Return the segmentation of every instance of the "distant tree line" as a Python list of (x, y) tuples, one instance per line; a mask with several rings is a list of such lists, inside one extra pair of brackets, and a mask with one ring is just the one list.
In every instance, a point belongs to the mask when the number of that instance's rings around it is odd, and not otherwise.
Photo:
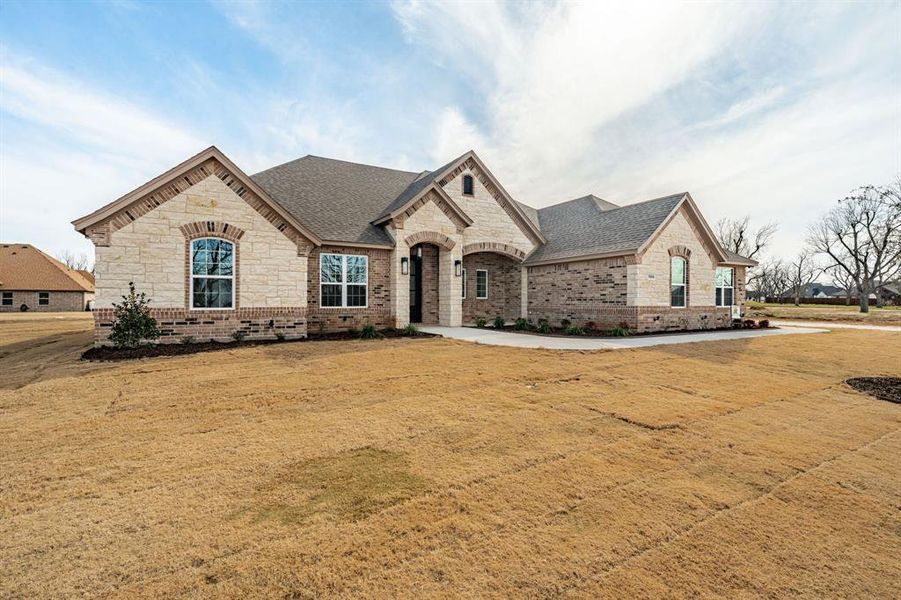
[(748, 270), (746, 285), (755, 295), (763, 297), (784, 297), (790, 293), (798, 305), (805, 290), (822, 275), (827, 275), (835, 286), (845, 290), (846, 301), (850, 303), (852, 297), (857, 296), (861, 313), (869, 312), (869, 295), (875, 295), (877, 306), (884, 306), (883, 285), (901, 278), (901, 175), (889, 186), (868, 185), (855, 190), (840, 200), (809, 227), (804, 247), (793, 260), (765, 257), (764, 252), (776, 231), (776, 225), (772, 222), (754, 229), (748, 216), (737, 220), (723, 219), (717, 225), (717, 235), (724, 248), (760, 262), (758, 266)]

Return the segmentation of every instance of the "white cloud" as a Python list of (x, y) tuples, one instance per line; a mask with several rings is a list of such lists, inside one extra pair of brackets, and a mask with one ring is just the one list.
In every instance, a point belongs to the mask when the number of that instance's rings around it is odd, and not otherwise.
[(91, 88), (33, 60), (4, 52), (0, 61), (0, 119), (4, 138), (0, 146), (0, 239), (7, 241), (28, 241), (53, 254), (69, 249), (92, 253), (92, 245), (73, 229), (68, 222), (112, 200), (208, 145), (181, 125), (162, 118), (112, 93)]
[(450, 73), (461, 74), (474, 90), (482, 90), (481, 112), (468, 112), (461, 106), (445, 105), (431, 144), (437, 153), (451, 156), (449, 140), (475, 140), (477, 150), (518, 199), (539, 207), (591, 192), (618, 202), (631, 202), (686, 189), (692, 192), (711, 220), (750, 213), (757, 221), (781, 221), (775, 251), (784, 255), (798, 251), (805, 227), (827, 204), (861, 183), (886, 181), (901, 169), (901, 44), (897, 36), (898, 7), (669, 3), (571, 3), (522, 5), (491, 3), (483, 20), (454, 4), (398, 1), (392, 6), (408, 40)]

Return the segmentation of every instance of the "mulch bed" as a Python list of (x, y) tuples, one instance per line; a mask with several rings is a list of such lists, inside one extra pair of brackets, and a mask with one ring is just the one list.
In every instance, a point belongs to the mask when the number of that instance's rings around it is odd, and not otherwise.
[(779, 329), (771, 325), (767, 327), (736, 327), (678, 330), (640, 332), (630, 331), (629, 336), (616, 336), (609, 334), (607, 330), (592, 330), (586, 329), (584, 335), (574, 335), (565, 333), (565, 328), (553, 327), (549, 333), (540, 333), (534, 329), (521, 330), (509, 325), (500, 330), (492, 326), (480, 327), (467, 325), (466, 327), (511, 333), (531, 335), (542, 337), (589, 338), (621, 339), (625, 337), (634, 337), (666, 335), (676, 335), (709, 332), (720, 332), (736, 330), (742, 330)]
[[(353, 334), (346, 332), (339, 332), (308, 334), (307, 338), (288, 340), (254, 340), (222, 342), (211, 341), (186, 344), (179, 343), (149, 344), (133, 348), (119, 348), (108, 346), (90, 348), (81, 355), (81, 360), (96, 361), (116, 361), (158, 357), (183, 355), (248, 347), (321, 341), (361, 340), (360, 334)], [(413, 335), (406, 334), (401, 330), (387, 329), (379, 332), (380, 337), (375, 339), (404, 338), (421, 338), (440, 337), (433, 334), (420, 331)]]
[(857, 391), (871, 395), (878, 399), (901, 404), (901, 377), (859, 377), (845, 380), (845, 383)]

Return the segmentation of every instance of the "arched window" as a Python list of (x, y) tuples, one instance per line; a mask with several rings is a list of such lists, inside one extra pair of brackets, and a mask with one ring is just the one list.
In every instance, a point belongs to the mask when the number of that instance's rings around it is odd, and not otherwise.
[(474, 181), (472, 175), (463, 175), (463, 195), (474, 195)]
[(235, 290), (234, 243), (218, 238), (201, 238), (191, 241), (191, 307), (197, 309), (230, 309), (234, 307), (234, 296)]
[(671, 259), (671, 307), (685, 307), (687, 295), (687, 262), (684, 258), (675, 255)]

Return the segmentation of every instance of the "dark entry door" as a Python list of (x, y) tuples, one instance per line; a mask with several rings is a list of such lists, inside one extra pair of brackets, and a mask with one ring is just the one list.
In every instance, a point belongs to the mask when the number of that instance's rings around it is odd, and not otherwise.
[(410, 309), (410, 321), (413, 323), (422, 323), (422, 257), (411, 253), (410, 260), (410, 287), (409, 291)]

